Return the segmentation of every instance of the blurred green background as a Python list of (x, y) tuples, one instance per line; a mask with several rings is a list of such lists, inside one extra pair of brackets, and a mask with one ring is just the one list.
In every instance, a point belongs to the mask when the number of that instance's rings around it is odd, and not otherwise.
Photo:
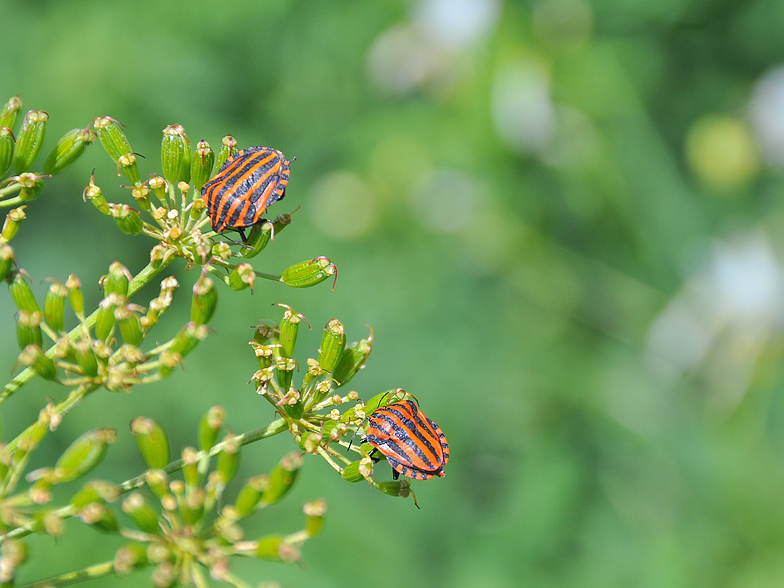
[[(224, 288), (210, 337), (187, 360), (184, 372), (128, 395), (99, 392), (71, 413), (41, 451), (34, 466), (45, 465), (87, 427), (114, 426), (120, 437), (95, 475), (118, 482), (143, 470), (127, 425), (139, 413), (165, 422), (175, 448), (194, 444), (198, 418), (213, 403), (224, 405), (232, 431), (248, 431), (272, 420), (271, 409), (247, 384), (257, 365), (247, 345), (253, 322), (281, 316), (271, 303), (286, 302), (309, 319), (315, 330), (299, 337), (299, 361), (315, 354), (322, 326), (333, 316), (345, 323), (350, 342), (376, 331), (373, 356), (351, 385), (365, 398), (395, 386), (411, 391), (448, 436), (452, 455), (445, 479), (414, 483), (420, 506), (341, 481), (323, 460), (308, 456), (292, 497), (252, 520), (249, 535), (300, 529), (302, 502), (323, 496), (330, 507), (324, 533), (304, 546), (304, 568), (242, 560), (234, 569), (252, 584), (272, 579), (286, 586), (584, 587), (779, 586), (784, 568), (784, 238), (784, 34), (784, 5), (774, 0), (451, 0), (295, 2), (0, 1), (0, 100), (21, 93), (25, 106), (50, 113), (46, 150), (67, 130), (107, 114), (124, 123), (133, 148), (144, 156), (142, 176), (159, 171), (161, 129), (182, 123), (192, 142), (234, 134), (241, 146), (270, 145), (296, 157), (286, 198), (272, 213), (302, 209), (254, 265), (274, 274), (303, 259), (326, 254), (339, 266), (338, 284), (298, 292), (270, 282), (236, 295)], [(99, 301), (98, 279), (115, 259), (135, 272), (145, 266), (151, 242), (123, 235), (80, 196), (92, 170), (110, 202), (132, 200), (98, 143), (80, 161), (48, 184), (13, 243), (18, 259), (44, 293), (43, 277), (80, 276), (89, 304)], [(36, 579), (109, 558), (118, 543), (70, 520), (63, 538), (32, 537), (35, 566), (23, 567), (21, 581)], [(60, 401), (66, 390), (37, 381), (2, 406), (7, 440), (29, 424), (49, 397)], [(241, 477), (265, 472), (295, 445), (286, 435), (244, 449)], [(155, 336), (166, 339), (186, 318), (195, 271), (173, 270), (183, 287)], [(101, 579), (92, 586), (147, 586), (148, 571), (123, 580)], [(16, 357), (15, 340), (0, 340), (1, 368), (10, 372)], [(0, 330), (13, 333), (13, 307), (1, 296)], [(157, 294), (151, 287), (136, 299), (142, 304)]]

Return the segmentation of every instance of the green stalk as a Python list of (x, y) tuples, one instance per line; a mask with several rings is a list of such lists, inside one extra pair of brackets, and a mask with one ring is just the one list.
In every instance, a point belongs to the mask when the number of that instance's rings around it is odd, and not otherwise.
[(115, 574), (113, 561), (102, 562), (76, 571), (70, 572), (29, 583), (18, 585), (17, 588), (35, 588), (58, 587)]
[[(135, 276), (129, 285), (128, 292), (128, 297), (133, 295), (160, 273), (175, 259), (175, 255), (162, 260), (160, 266), (156, 268), (149, 264)], [(30, 381), (37, 373), (33, 368), (28, 367), (15, 377), (0, 390), (0, 404), (15, 393), (24, 385)], [(81, 324), (69, 331), (68, 338), (72, 341), (77, 341), (83, 336), (84, 332)], [(88, 330), (94, 326), (98, 315), (98, 309), (85, 319), (84, 325)], [(46, 351), (45, 355), (50, 359), (54, 357), (54, 345)]]

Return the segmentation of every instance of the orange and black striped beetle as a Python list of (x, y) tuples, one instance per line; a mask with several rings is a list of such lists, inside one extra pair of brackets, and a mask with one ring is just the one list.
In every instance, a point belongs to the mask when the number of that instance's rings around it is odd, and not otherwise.
[(364, 441), (371, 445), (386, 458), (393, 470), (393, 479), (397, 480), (400, 475), (413, 479), (426, 480), (437, 476), (444, 477), (443, 469), (449, 461), (449, 449), (445, 435), (437, 424), (425, 416), (414, 401), (409, 399), (396, 402), (379, 408), (370, 414)]
[(275, 202), (284, 198), (290, 174), (290, 164), (281, 151), (267, 147), (256, 146), (240, 150), (225, 161), (216, 175), (204, 184), (201, 193), (209, 215), (213, 231), (218, 232), (228, 229), (237, 229), (244, 243), (245, 237), (243, 229), (259, 222), (264, 211)]

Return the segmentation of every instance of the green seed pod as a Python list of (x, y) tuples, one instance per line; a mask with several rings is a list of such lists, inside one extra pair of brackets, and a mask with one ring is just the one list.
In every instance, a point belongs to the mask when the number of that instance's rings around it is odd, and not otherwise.
[(56, 332), (62, 331), (64, 326), (64, 313), (65, 299), (68, 295), (68, 288), (58, 282), (53, 281), (45, 297), (44, 304), (44, 319), (51, 329)]
[(240, 263), (234, 268), (229, 277), (229, 286), (236, 291), (242, 290), (248, 287), (252, 287), (256, 278), (254, 269), (250, 264), (244, 263)]
[(112, 511), (106, 505), (99, 503), (91, 503), (86, 506), (79, 512), (79, 516), (83, 523), (94, 527), (99, 530), (110, 533), (117, 533), (119, 530), (119, 525)]
[(191, 208), (190, 215), (191, 219), (195, 220), (199, 218), (202, 214), (206, 208), (206, 205), (203, 200), (197, 198), (193, 202)]
[(69, 302), (76, 315), (82, 320), (84, 316), (84, 302), (79, 279), (74, 274), (70, 274), (66, 281), (65, 285), (68, 290), (68, 294)]
[(97, 429), (83, 434), (69, 446), (56, 462), (54, 471), (59, 483), (72, 481), (81, 477), (98, 465), (104, 457), (108, 449), (108, 445), (116, 441), (116, 432), (112, 429)]
[(183, 470), (183, 477), (187, 488), (193, 488), (199, 485), (201, 480), (201, 476), (198, 469), (199, 464), (198, 451), (192, 447), (185, 447), (182, 451), (181, 456), (184, 463)]
[(274, 353), (274, 346), (262, 345), (254, 345), (253, 348), (258, 364), (261, 370), (265, 370), (271, 366), (272, 364)]
[(280, 501), (291, 488), (296, 478), (302, 463), (301, 455), (297, 453), (290, 453), (282, 458), (280, 462), (271, 472), (269, 478), (269, 485), (262, 495), (261, 501), (266, 505), (271, 505)]
[(42, 332), (40, 326), (42, 316), (40, 312), (36, 311), (31, 313), (21, 309), (17, 314), (16, 321), (16, 326), (17, 340), (20, 350), (24, 350), (29, 345), (34, 345), (40, 348), (42, 345)]
[(161, 148), (161, 156), (163, 175), (167, 182), (175, 185), (181, 181), (186, 183), (190, 181), (191, 156), (190, 143), (181, 125), (175, 124), (166, 127), (163, 131), (163, 136)]
[(198, 325), (193, 322), (189, 322), (180, 330), (174, 339), (172, 345), (169, 349), (170, 352), (176, 353), (183, 357), (192, 351), (201, 340), (205, 339), (209, 332), (208, 328), (204, 325)]
[(277, 363), (276, 378), (281, 389), (285, 391), (290, 389), (293, 378), (293, 373), (297, 366), (296, 361), (286, 358), (278, 358)]
[(149, 213), (153, 212), (149, 197), (150, 189), (147, 185), (142, 185), (137, 187), (132, 190), (132, 195), (139, 207)]
[(254, 550), (254, 556), (262, 560), (275, 561), (281, 561), (281, 557), (279, 551), (282, 545), (284, 545), (283, 538), (279, 535), (270, 535), (259, 539), (255, 542), (256, 546)]
[(198, 431), (199, 447), (201, 451), (206, 451), (212, 448), (216, 441), (219, 432), (225, 420), (225, 410), (220, 406), (212, 406), (201, 418)]
[(111, 293), (101, 301), (99, 305), (95, 326), (95, 334), (96, 338), (102, 341), (106, 341), (111, 335), (116, 321), (114, 313), (119, 301), (119, 296), (115, 293)]
[(245, 258), (252, 258), (259, 254), (268, 244), (271, 239), (273, 227), (272, 223), (267, 221), (254, 224), (251, 228), (243, 247), (240, 250), (240, 255)]
[(18, 176), (17, 182), (21, 187), (19, 194), (19, 199), (23, 202), (29, 202), (38, 198), (42, 191), (44, 183), (43, 177), (30, 173), (23, 173)]
[(123, 155), (118, 159), (117, 163), (119, 167), (130, 181), (137, 187), (141, 185), (136, 156), (134, 153), (128, 153)]
[(6, 127), (10, 129), (14, 129), (18, 114), (22, 107), (22, 101), (19, 96), (15, 96), (7, 100), (9, 101), (0, 108), (0, 126)]
[(157, 515), (149, 505), (146, 499), (142, 493), (135, 491), (128, 496), (121, 504), (121, 510), (131, 518), (140, 531), (154, 535), (161, 531)]
[(193, 288), (193, 296), (190, 319), (193, 322), (199, 325), (208, 323), (214, 313), (217, 303), (217, 292), (211, 279), (203, 271)]
[(205, 490), (200, 487), (196, 487), (187, 493), (180, 505), (180, 510), (183, 520), (186, 525), (195, 525), (201, 520), (204, 514), (205, 501), (207, 496)]
[(119, 327), (121, 336), (124, 342), (133, 346), (137, 346), (142, 342), (144, 335), (141, 326), (140, 319), (137, 313), (131, 310), (128, 305), (116, 307), (114, 312), (115, 318)]
[(299, 324), (304, 317), (296, 313), (289, 306), (282, 304), (277, 304), (285, 309), (284, 314), (279, 326), (277, 340), (279, 344), (277, 350), (281, 357), (292, 358), (297, 339)]
[(26, 218), (25, 211), (26, 206), (21, 206), (10, 211), (7, 215), (3, 224), (1, 238), (7, 242), (11, 240), (17, 233), (22, 220)]
[(160, 499), (169, 494), (169, 484), (167, 474), (161, 469), (156, 469), (152, 470), (148, 470), (144, 475), (148, 486), (156, 497)]
[(109, 204), (110, 212), (120, 230), (124, 233), (130, 235), (138, 235), (143, 229), (143, 222), (138, 212), (127, 205), (121, 204)]
[(149, 469), (160, 469), (168, 464), (170, 456), (170, 449), (168, 437), (162, 427), (152, 419), (144, 417), (136, 417), (131, 423), (131, 431), (136, 440), (137, 446), (146, 464)]
[(160, 200), (162, 204), (167, 205), (167, 185), (165, 179), (159, 176), (154, 176), (147, 182), (150, 188), (158, 199)]
[(307, 517), (306, 527), (305, 530), (310, 538), (318, 534), (322, 528), (327, 509), (325, 501), (321, 499), (318, 499), (314, 501), (306, 503), (303, 507), (303, 511)]
[(133, 151), (120, 123), (111, 117), (98, 117), (93, 122), (93, 126), (103, 147), (109, 156), (116, 162), (123, 156)]
[(29, 278), (24, 270), (17, 270), (13, 275), (11, 282), (9, 284), (9, 291), (13, 301), (19, 310), (24, 310), (31, 313), (36, 311), (40, 312), (40, 308), (25, 277)]
[(158, 370), (159, 377), (166, 377), (171, 374), (174, 368), (181, 364), (182, 360), (182, 356), (178, 353), (174, 353), (167, 350), (161, 353), (159, 357), (161, 364)]
[(373, 334), (372, 329), (370, 335), (367, 339), (363, 339), (348, 346), (341, 355), (332, 373), (333, 378), (339, 387), (344, 385), (349, 382), (364, 365), (372, 349)]
[(237, 141), (230, 134), (222, 138), (216, 162), (216, 169), (219, 170), (227, 159), (232, 155), (237, 152)]
[(391, 496), (407, 498), (410, 494), (412, 496), (416, 507), (419, 508), (417, 502), (415, 494), (410, 488), (410, 482), (404, 478), (399, 480), (379, 483), (375, 483), (374, 486), (383, 493)]
[(332, 372), (336, 366), (345, 349), (346, 344), (346, 340), (344, 327), (339, 320), (333, 318), (326, 324), (319, 349), (318, 363), (321, 368), (328, 372)]
[(0, 242), (0, 279), (5, 280), (9, 274), (14, 261), (14, 256), (13, 249), (5, 243)]
[(89, 200), (96, 208), (100, 212), (106, 215), (110, 215), (111, 211), (110, 207), (102, 193), (101, 188), (94, 184), (94, 175), (91, 177), (89, 185), (83, 190), (83, 200), (85, 201)]
[(88, 339), (84, 338), (73, 343), (73, 349), (75, 356), (75, 360), (82, 370), (84, 375), (90, 377), (95, 377), (98, 372), (98, 360), (91, 342)]
[(129, 284), (132, 278), (132, 276), (127, 268), (118, 262), (112, 262), (109, 267), (108, 274), (102, 277), (99, 283), (103, 290), (104, 296), (114, 293), (120, 296), (127, 296)]
[(27, 366), (34, 368), (37, 373), (47, 380), (54, 380), (56, 375), (56, 369), (53, 361), (45, 355), (39, 344), (30, 344), (23, 350), (18, 359), (19, 362)]
[[(191, 175), (191, 180), (196, 193), (199, 194), (203, 186), (211, 177), (215, 159), (215, 154), (207, 141), (202, 140), (198, 143), (192, 160)], [(196, 202), (202, 201), (197, 198)]]
[(334, 275), (336, 280), (337, 272), (337, 268), (327, 257), (319, 257), (314, 259), (301, 262), (285, 270), (279, 280), (288, 286), (298, 288), (305, 288), (314, 286)]
[(43, 173), (51, 175), (57, 174), (77, 160), (85, 150), (87, 146), (93, 142), (97, 137), (95, 133), (88, 129), (72, 129), (63, 136), (48, 155), (43, 166)]
[(342, 476), (344, 480), (355, 483), (363, 480), (368, 476), (372, 475), (373, 468), (372, 461), (368, 458), (363, 458), (353, 462), (345, 467)]
[(13, 157), (15, 144), (13, 135), (11, 129), (6, 127), (0, 127), (0, 177), (3, 177), (10, 168)]
[(252, 514), (261, 499), (262, 495), (268, 487), (269, 483), (269, 477), (265, 475), (261, 475), (250, 478), (241, 489), (238, 495), (234, 506), (236, 518), (239, 519), (244, 518)]
[(111, 483), (100, 480), (92, 480), (84, 485), (70, 500), (70, 505), (78, 509), (80, 509), (92, 503), (99, 502), (105, 502), (113, 500), (119, 495), (119, 489)]
[(16, 174), (20, 174), (29, 170), (38, 154), (43, 144), (46, 128), (46, 123), (49, 117), (46, 112), (31, 110), (26, 115), (24, 119), (22, 128), (17, 137), (13, 160), (14, 169)]
[(126, 575), (135, 570), (141, 569), (147, 566), (149, 562), (147, 557), (145, 548), (138, 544), (133, 543), (129, 543), (120, 548), (115, 554), (113, 562), (113, 569), (116, 574), (121, 575)]
[(223, 440), (224, 446), (218, 457), (216, 471), (220, 474), (222, 483), (225, 485), (235, 476), (239, 466), (240, 454), (240, 447), (238, 438), (230, 434)]

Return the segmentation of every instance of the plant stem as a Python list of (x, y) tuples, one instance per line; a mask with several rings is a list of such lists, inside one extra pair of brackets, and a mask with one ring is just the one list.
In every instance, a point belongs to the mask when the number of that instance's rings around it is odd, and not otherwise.
[[(129, 285), (128, 292), (128, 297), (133, 295), (167, 267), (175, 258), (175, 256), (163, 259), (158, 267), (153, 267), (150, 263), (135, 276)], [(36, 375), (36, 371), (32, 367), (28, 367), (17, 375), (0, 390), (0, 405), (16, 392)], [(69, 332), (68, 337), (71, 341), (78, 341), (84, 334), (83, 324), (86, 329), (93, 328), (97, 319), (98, 309), (85, 319), (84, 323), (77, 326)], [(46, 353), (46, 357), (51, 359), (54, 355), (54, 345)]]
[(17, 586), (17, 588), (35, 588), (56, 587), (63, 586), (81, 581), (99, 578), (115, 574), (113, 561), (108, 561), (97, 564), (75, 571)]

